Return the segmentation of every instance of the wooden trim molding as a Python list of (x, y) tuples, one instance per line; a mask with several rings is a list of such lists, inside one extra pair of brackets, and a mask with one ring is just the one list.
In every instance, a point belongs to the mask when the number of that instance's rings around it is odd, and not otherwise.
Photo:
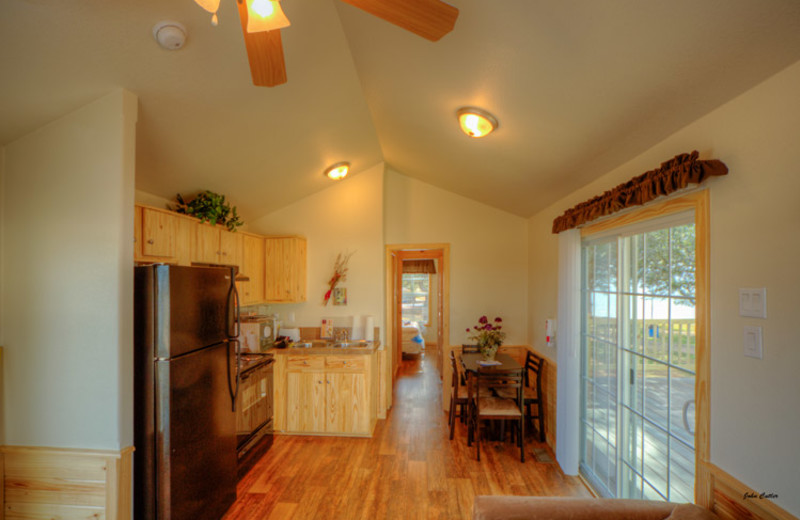
[(2, 512), (0, 518), (29, 519), (59, 518), (64, 520), (100, 518), (107, 520), (130, 520), (132, 511), (132, 446), (119, 451), (71, 449), (42, 447), (2, 446), (0, 450), (0, 466), (2, 470)]
[(698, 480), (702, 477), (705, 485), (708, 489), (711, 496), (711, 501), (708, 508), (716, 514), (723, 520), (740, 520), (744, 519), (755, 520), (797, 520), (797, 518), (774, 503), (767, 497), (762, 498), (761, 492), (751, 489), (723, 470), (709, 462), (702, 462), (697, 472)]
[(400, 260), (405, 259), (439, 259), (438, 291), (440, 296), (437, 303), (437, 312), (439, 316), (438, 341), (443, 347), (439, 352), (437, 363), (440, 373), (444, 371), (443, 355), (450, 337), (450, 245), (446, 243), (416, 243), (412, 244), (385, 244), (386, 300), (386, 344), (384, 348), (388, 351), (386, 373), (382, 379), (381, 394), (385, 399), (383, 403), (386, 409), (391, 408), (392, 390), (402, 356), (401, 345), (401, 331), (397, 324), (399, 320), (396, 311), (400, 294), (401, 277)]
[(710, 509), (713, 502), (713, 493), (702, 473), (703, 464), (708, 464), (710, 459), (710, 287), (710, 198), (708, 189), (702, 189), (647, 205), (636, 210), (620, 214), (581, 228), (581, 237), (588, 237), (624, 226), (689, 210), (694, 210), (695, 230), (695, 279), (696, 289), (695, 316), (696, 330), (695, 431), (696, 461), (695, 500), (697, 504)]

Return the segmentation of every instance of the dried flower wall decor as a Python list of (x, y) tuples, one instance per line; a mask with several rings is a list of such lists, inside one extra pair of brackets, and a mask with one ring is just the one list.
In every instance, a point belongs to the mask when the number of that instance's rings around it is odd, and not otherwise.
[(353, 252), (344, 255), (341, 253), (338, 254), (334, 265), (334, 273), (328, 283), (329, 287), (328, 291), (324, 294), (323, 305), (327, 305), (337, 284), (346, 280), (347, 273), (348, 269), (347, 264), (350, 258), (355, 253)]

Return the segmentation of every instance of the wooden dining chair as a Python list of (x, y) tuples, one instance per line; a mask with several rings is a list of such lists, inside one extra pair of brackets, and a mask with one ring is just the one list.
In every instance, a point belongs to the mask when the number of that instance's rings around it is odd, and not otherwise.
[[(544, 418), (542, 392), (542, 376), (544, 359), (531, 351), (527, 351), (524, 372), (523, 403), (525, 407), (526, 418), (533, 426), (533, 420), (537, 418), (538, 426), (538, 438), (540, 442), (545, 442)], [(513, 392), (506, 389), (499, 388), (494, 391), (498, 397), (509, 398), (513, 398)], [(536, 407), (536, 414), (532, 416), (532, 407)]]
[[(523, 369), (509, 370), (489, 369), (479, 368), (477, 373), (471, 375), (468, 382), (468, 396), (470, 411), (469, 415), (468, 446), (474, 440), (476, 444), (477, 460), (480, 460), (481, 421), (490, 420), (513, 421), (515, 425), (517, 443), (520, 449), (520, 460), (524, 463), (524, 409), (522, 397), (523, 379)], [(514, 399), (499, 397), (493, 393), (498, 389), (506, 390), (515, 395)]]
[[(450, 358), (452, 369), (451, 394), (449, 416), (450, 440), (454, 439), (454, 428), (457, 415), (462, 422), (466, 422), (468, 399), (467, 395), (468, 391), (466, 386), (462, 383), (455, 354), (451, 349), (450, 354)], [(456, 412), (457, 408), (461, 408), (459, 412)]]

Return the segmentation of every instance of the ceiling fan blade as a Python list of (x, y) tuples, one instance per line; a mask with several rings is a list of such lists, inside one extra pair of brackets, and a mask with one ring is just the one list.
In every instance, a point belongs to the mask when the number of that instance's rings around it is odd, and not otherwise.
[(250, 67), (253, 84), (257, 86), (265, 86), (270, 87), (286, 83), (287, 79), (280, 30), (251, 33), (247, 33), (247, 23), (248, 17), (246, 1), (237, 1), (242, 29)]
[(345, 2), (393, 24), (410, 31), (431, 41), (437, 41), (452, 30), (459, 13), (458, 9), (440, 0), (342, 0)]

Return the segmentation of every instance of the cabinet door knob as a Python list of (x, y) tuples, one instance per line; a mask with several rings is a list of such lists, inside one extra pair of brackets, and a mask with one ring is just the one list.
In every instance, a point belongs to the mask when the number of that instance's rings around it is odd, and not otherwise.
[(149, 244), (154, 244), (154, 239), (148, 239), (147, 242)]

